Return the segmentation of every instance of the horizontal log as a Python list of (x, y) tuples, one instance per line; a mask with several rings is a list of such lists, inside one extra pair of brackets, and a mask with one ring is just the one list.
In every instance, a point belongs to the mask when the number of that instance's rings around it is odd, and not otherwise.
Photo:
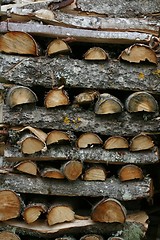
[(79, 180), (68, 182), (70, 181), (60, 180), (46, 179), (37, 177), (21, 175), (13, 174), (0, 174), (0, 189), (11, 189), (14, 191), (24, 193), (42, 194), (46, 195), (69, 196), (79, 196), (102, 197), (107, 197), (114, 198), (121, 201), (133, 200), (151, 197), (153, 195), (152, 178), (146, 177), (140, 181), (120, 182), (119, 179), (113, 178), (108, 178), (105, 182), (99, 181), (85, 181)]
[(59, 146), (52, 146), (52, 148), (50, 148), (45, 152), (37, 153), (29, 155), (25, 155), (20, 152), (15, 146), (6, 147), (5, 151), (4, 152), (4, 165), (7, 164), (6, 161), (11, 162), (23, 160), (41, 161), (45, 161), (45, 160), (49, 161), (58, 160), (78, 160), (82, 162), (94, 163), (117, 164), (125, 164), (132, 163), (140, 165), (143, 164), (150, 164), (159, 162), (158, 151), (156, 147), (152, 150), (146, 151), (132, 152), (132, 153), (127, 150), (108, 150), (110, 151), (105, 150), (100, 147), (89, 148), (85, 149), (79, 149), (69, 146), (63, 146), (57, 145)]
[(41, 128), (43, 125), (43, 128), (50, 129), (69, 130), (79, 132), (77, 131), (88, 132), (93, 132), (106, 135), (110, 135), (133, 136), (138, 134), (141, 132), (159, 132), (160, 124), (159, 117), (153, 117), (153, 115), (149, 115), (144, 113), (132, 114), (125, 112), (100, 116), (95, 115), (94, 111), (86, 110), (81, 108), (73, 107), (65, 107), (62, 109), (57, 108), (55, 109), (47, 109), (43, 107), (33, 107), (22, 108), (17, 106), (14, 110), (4, 105), (3, 112), (3, 122), (7, 124), (11, 124), (12, 126), (25, 125), (27, 124), (33, 127)]
[(104, 43), (126, 44), (141, 43), (148, 43), (152, 36), (152, 34), (136, 32), (124, 32), (116, 31), (118, 32), (106, 31), (93, 30), (85, 29), (81, 29), (69, 27), (65, 27), (49, 25), (22, 23), (2, 22), (1, 21), (1, 26), (0, 33), (4, 33), (10, 31), (17, 31), (17, 29), (24, 32), (28, 33), (32, 35), (47, 37), (58, 38), (65, 38), (69, 37), (70, 38), (75, 39), (75, 41), (83, 42)]
[(68, 88), (86, 88), (106, 89), (127, 90), (131, 90), (135, 91), (144, 90), (156, 93), (160, 91), (160, 86), (159, 82), (160, 78), (160, 64), (157, 66), (143, 63), (137, 64), (134, 63), (130, 64), (118, 61), (114, 61), (110, 60), (104, 64), (104, 62), (100, 62), (96, 63), (79, 60), (72, 59), (68, 57), (64, 57), (44, 58), (39, 57), (39, 58), (16, 56), (8, 55), (4, 54), (0, 54), (0, 60), (1, 64), (0, 69), (0, 76), (13, 83), (23, 85), (30, 87), (38, 85), (48, 88), (59, 85), (64, 84)]

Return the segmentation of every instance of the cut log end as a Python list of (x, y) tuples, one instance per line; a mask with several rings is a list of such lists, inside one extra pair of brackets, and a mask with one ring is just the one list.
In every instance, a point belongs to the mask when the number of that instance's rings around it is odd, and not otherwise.
[(28, 137), (24, 139), (21, 143), (21, 150), (23, 154), (33, 154), (37, 152), (42, 151), (44, 149), (45, 145), (42, 141), (35, 137), (31, 137), (33, 136), (29, 137)]
[(124, 149), (129, 148), (129, 144), (126, 138), (119, 136), (113, 136), (109, 137), (105, 142), (103, 146), (104, 148), (104, 149), (108, 150), (115, 149)]
[(3, 240), (20, 240), (20, 237), (16, 234), (12, 232), (5, 231), (1, 231), (3, 232), (0, 232), (0, 239)]
[(46, 168), (41, 172), (41, 176), (43, 177), (57, 179), (64, 179), (65, 177), (63, 173), (58, 169), (54, 168)]
[(154, 147), (154, 143), (151, 137), (145, 134), (139, 134), (137, 135), (131, 139), (130, 144), (130, 151), (138, 151), (150, 149)]
[(92, 103), (95, 99), (96, 98), (100, 95), (99, 94), (97, 91), (91, 90), (90, 91), (86, 91), (79, 94), (75, 97), (75, 103), (80, 104), (78, 105), (83, 105), (87, 104)]
[(98, 47), (92, 47), (94, 48), (90, 48), (84, 55), (84, 59), (87, 60), (91, 60), (89, 61), (94, 60), (106, 60), (108, 59), (108, 55), (102, 48)]
[(48, 133), (46, 140), (46, 144), (48, 145), (56, 143), (65, 142), (70, 140), (69, 135), (68, 137), (67, 133), (61, 131), (55, 130), (51, 131), (53, 132)]
[(63, 165), (62, 165), (61, 169), (63, 173), (67, 179), (72, 181), (77, 179), (82, 173), (83, 166), (81, 162), (74, 160), (70, 160), (72, 161), (69, 161)]
[(83, 176), (83, 180), (88, 181), (105, 181), (107, 176), (107, 173), (105, 169), (103, 168), (105, 167), (97, 166), (93, 166), (86, 170)]
[(79, 239), (82, 240), (103, 240), (103, 237), (101, 235), (95, 234), (88, 234), (83, 236)]
[(54, 55), (60, 53), (66, 54), (71, 52), (71, 50), (69, 46), (64, 41), (60, 39), (57, 39), (53, 41), (48, 45), (47, 51), (47, 55), (49, 56)]
[(131, 164), (128, 165), (124, 166), (120, 169), (120, 170), (118, 175), (120, 180), (123, 181), (135, 180), (136, 179), (142, 180), (144, 178), (142, 169), (135, 165)]
[(101, 139), (97, 134), (91, 133), (85, 133), (81, 135), (78, 139), (76, 143), (76, 146), (79, 148), (86, 148), (90, 146), (97, 145), (97, 144), (100, 145), (103, 143)]
[(25, 209), (23, 213), (23, 217), (25, 222), (28, 224), (35, 222), (40, 216), (41, 214), (46, 212), (46, 207), (41, 204), (33, 204), (29, 206), (25, 208)]
[(35, 163), (31, 161), (23, 161), (19, 163), (14, 166), (14, 170), (15, 169), (23, 173), (24, 173), (36, 176), (38, 171), (36, 163)]

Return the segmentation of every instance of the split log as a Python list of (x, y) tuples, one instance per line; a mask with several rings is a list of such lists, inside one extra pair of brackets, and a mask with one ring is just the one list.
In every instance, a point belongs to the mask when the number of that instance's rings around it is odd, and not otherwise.
[(118, 201), (114, 199), (109, 198), (101, 201), (95, 205), (92, 211), (91, 215), (91, 219), (94, 221), (102, 222), (111, 223), (115, 222), (124, 223), (126, 219), (126, 210), (124, 206)]
[(29, 55), (39, 56), (39, 48), (36, 42), (31, 35), (30, 35), (24, 31), (15, 31), (17, 30), (8, 32), (0, 37), (0, 52), (11, 53)]
[(79, 239), (82, 240), (103, 240), (103, 239), (102, 235), (92, 234), (88, 234), (83, 236)]
[(125, 138), (121, 136), (113, 136), (109, 137), (105, 142), (103, 146), (104, 148), (104, 149), (108, 150), (115, 149), (124, 149), (129, 148), (129, 144), (126, 138)]
[(30, 103), (34, 103), (38, 101), (38, 99), (36, 95), (32, 90), (27, 87), (21, 86), (15, 86), (13, 87), (8, 91), (6, 99), (6, 104), (12, 108), (18, 105)]
[(145, 134), (141, 133), (142, 134), (139, 134), (133, 137), (130, 142), (130, 151), (139, 151), (153, 148), (154, 147), (154, 143), (151, 137)]
[(146, 92), (136, 92), (129, 95), (125, 102), (125, 106), (128, 112), (139, 112), (143, 111), (148, 112), (158, 112), (159, 110), (158, 102), (156, 100), (150, 93)]
[(54, 86), (61, 86), (63, 81), (66, 87), (81, 88), (86, 89), (91, 88), (98, 89), (102, 89), (106, 90), (106, 85), (108, 89), (124, 90), (135, 91), (144, 91), (144, 89), (147, 91), (156, 93), (160, 92), (159, 77), (159, 73), (160, 63), (156, 66), (142, 63), (138, 64), (132, 63), (132, 71), (130, 71), (130, 66), (124, 62), (114, 61), (110, 60), (107, 64), (103, 64), (100, 60), (98, 63), (89, 63), (85, 61), (72, 59), (66, 56), (60, 57), (55, 57), (51, 60), (47, 58), (28, 58), (20, 56), (15, 56), (0, 54), (0, 59), (1, 65), (0, 72), (1, 76), (9, 82), (25, 86), (31, 87), (35, 86), (35, 83), (46, 88), (51, 88)]
[(118, 113), (123, 111), (123, 105), (119, 99), (114, 96), (107, 93), (102, 93), (104, 94), (100, 94), (98, 99), (95, 105), (95, 113), (98, 114), (109, 114)]
[(33, 134), (39, 139), (43, 142), (45, 142), (47, 137), (47, 134), (43, 131), (41, 129), (30, 127), (32, 126), (26, 126), (21, 128), (20, 126), (18, 127), (13, 127), (12, 130), (15, 131), (22, 132), (27, 131), (28, 133), (28, 131)]
[(144, 177), (143, 172), (141, 168), (135, 165), (131, 164), (130, 165), (126, 165), (121, 168), (118, 174), (119, 179), (122, 181), (134, 180), (137, 179), (142, 180)]
[(22, 154), (16, 146), (7, 146), (4, 151), (4, 163), (18, 161), (21, 157), (21, 160), (43, 161), (48, 160), (46, 161), (61, 160), (67, 160), (71, 159), (74, 160), (78, 160), (82, 162), (94, 163), (117, 164), (124, 164), (129, 163), (140, 164), (149, 164), (158, 163), (159, 161), (159, 155), (157, 147), (152, 148), (154, 149), (143, 151), (139, 151), (131, 152), (127, 150), (119, 150), (117, 151), (113, 150), (107, 151), (101, 148), (95, 147), (93, 148), (79, 149), (66, 145), (64, 146), (56, 145), (49, 149), (45, 152), (32, 154), (27, 156), (27, 155)]
[(79, 94), (76, 96), (75, 95), (75, 99), (74, 102), (80, 105), (84, 105), (89, 104), (93, 102), (94, 102), (94, 101), (99, 95), (98, 91), (93, 90), (90, 90), (83, 92)]
[(83, 180), (88, 181), (105, 181), (107, 177), (107, 172), (104, 167), (100, 166), (96, 165), (98, 166), (93, 166), (86, 170), (82, 177)]
[(96, 134), (92, 133), (82, 133), (84, 134), (80, 135), (76, 142), (76, 146), (79, 148), (86, 148), (91, 146), (92, 147), (94, 145), (99, 145), (103, 144), (103, 142), (101, 138)]
[(48, 45), (47, 50), (47, 55), (49, 56), (61, 53), (66, 54), (71, 52), (71, 49), (67, 43), (60, 39), (56, 39), (54, 40)]
[(69, 102), (69, 98), (66, 91), (63, 90), (63, 85), (62, 87), (56, 88), (53, 89), (48, 92), (45, 98), (44, 104), (46, 108), (53, 108), (59, 106), (65, 105), (69, 105), (70, 101)]
[(0, 239), (7, 240), (20, 240), (20, 237), (16, 234), (12, 232), (7, 231), (3, 231), (1, 232), (0, 233)]
[(66, 163), (62, 165), (61, 170), (64, 175), (67, 179), (72, 181), (77, 180), (80, 175), (82, 174), (83, 164), (81, 162), (73, 160), (71, 160)]
[(119, 58), (123, 60), (127, 61), (131, 63), (140, 63), (142, 61), (146, 61), (146, 60), (151, 63), (157, 64), (158, 62), (158, 60), (156, 54), (148, 45), (140, 44), (136, 44), (131, 46), (130, 47), (125, 49), (120, 55)]
[(66, 133), (62, 131), (52, 130), (54, 131), (49, 132), (46, 139), (46, 144), (49, 145), (51, 144), (63, 142), (70, 141), (70, 139), (67, 133)]
[(90, 48), (84, 55), (84, 59), (87, 60), (91, 60), (89, 61), (94, 60), (108, 60), (108, 55), (102, 48), (98, 47), (92, 47), (94, 48)]
[(45, 204), (41, 203), (37, 203), (39, 202), (35, 203), (32, 203), (27, 205), (24, 209), (23, 213), (22, 213), (24, 221), (28, 224), (30, 224), (38, 220), (41, 214), (47, 212), (47, 208)]
[(41, 171), (41, 176), (47, 178), (60, 179), (64, 179), (65, 177), (61, 170), (57, 169), (52, 167), (53, 168), (49, 167), (44, 169)]
[(37, 164), (35, 162), (31, 161), (27, 160), (29, 161), (22, 161), (14, 165), (14, 169), (18, 170), (20, 172), (32, 175), (37, 176), (38, 172)]
[(16, 218), (20, 215), (21, 207), (21, 202), (19, 197), (14, 191), (5, 189), (7, 190), (1, 190), (0, 193), (0, 221), (5, 221), (11, 219)]
[(22, 174), (18, 176), (18, 178), (16, 174), (7, 173), (9, 174), (0, 174), (0, 183), (1, 181), (0, 189), (11, 189), (18, 192), (25, 193), (41, 194), (45, 195), (68, 196), (76, 196), (105, 197), (109, 197), (124, 201), (140, 199), (149, 198), (153, 197), (153, 184), (151, 178), (146, 177), (142, 180), (122, 182), (118, 179), (112, 178), (108, 178), (105, 182), (99, 181), (81, 181), (83, 180), (69, 181), (64, 180), (58, 181), (53, 179), (51, 180), (46, 178), (42, 178), (26, 175), (22, 175)]

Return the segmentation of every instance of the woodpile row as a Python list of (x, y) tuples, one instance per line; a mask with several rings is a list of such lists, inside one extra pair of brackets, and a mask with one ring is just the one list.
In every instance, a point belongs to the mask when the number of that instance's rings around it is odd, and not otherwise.
[(0, 239), (23, 240), (27, 239), (86, 240), (122, 240), (157, 239), (160, 235), (158, 227), (160, 177), (159, 170), (160, 123), (159, 119), (160, 103), (160, 60), (160, 26), (159, 22), (160, 12), (158, 0), (146, 2), (145, 8), (143, 1), (104, 1), (76, 0), (21, 2), (16, 3), (10, 0), (2, 0), (0, 36), (0, 176)]

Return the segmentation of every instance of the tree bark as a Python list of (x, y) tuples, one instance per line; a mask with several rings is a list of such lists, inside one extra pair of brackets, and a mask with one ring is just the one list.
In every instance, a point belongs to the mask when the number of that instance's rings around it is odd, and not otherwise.
[(18, 179), (16, 174), (0, 174), (0, 189), (11, 189), (18, 192), (25, 193), (42, 194), (46, 195), (69, 196), (80, 196), (103, 197), (108, 197), (117, 199), (121, 201), (133, 200), (152, 197), (153, 193), (153, 186), (151, 178), (147, 177), (140, 181), (131, 181), (126, 183), (120, 182), (120, 180), (113, 178), (108, 178), (105, 182), (99, 181), (86, 181), (78, 180), (69, 182), (64, 180), (53, 180), (35, 177), (19, 175)]
[(137, 64), (133, 63), (131, 64), (123, 62), (110, 60), (105, 64), (100, 62), (96, 63), (89, 63), (85, 61), (72, 59), (68, 57), (55, 57), (51, 59), (49, 58), (37, 57), (39, 58), (16, 56), (10, 55), (0, 54), (0, 63), (1, 61), (0, 71), (1, 77), (5, 78), (6, 80), (16, 84), (24, 85), (30, 87), (37, 85), (42, 86), (46, 88), (51, 88), (54, 86), (60, 86), (64, 84), (66, 88), (82, 88), (86, 89), (90, 88), (99, 89), (109, 89), (137, 91), (142, 90), (149, 91), (155, 93), (160, 92), (160, 83), (159, 85), (160, 75), (159, 71), (160, 67), (160, 63), (156, 66), (143, 63)]

